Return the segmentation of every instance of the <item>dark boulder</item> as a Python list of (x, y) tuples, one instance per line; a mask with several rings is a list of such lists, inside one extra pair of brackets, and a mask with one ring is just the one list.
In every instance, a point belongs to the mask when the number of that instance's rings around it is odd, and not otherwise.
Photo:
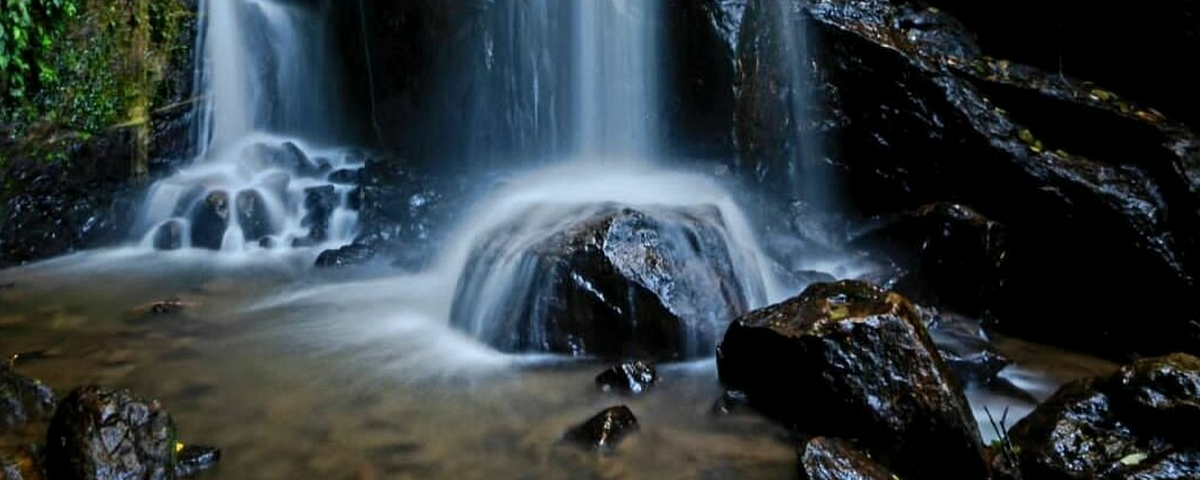
[(170, 220), (159, 226), (153, 237), (153, 247), (157, 250), (169, 251), (183, 248), (184, 242), (184, 237), (186, 233), (183, 223), (178, 220)]
[(194, 208), (191, 214), (191, 238), (193, 247), (220, 251), (230, 222), (230, 201), (229, 194), (224, 191), (211, 191)]
[(304, 202), (305, 214), (302, 220), (302, 225), (309, 229), (308, 237), (301, 239), (296, 239), (296, 246), (303, 246), (319, 244), (329, 239), (329, 234), (333, 212), (338, 204), (337, 192), (333, 185), (318, 187), (305, 188), (305, 198)]
[(43, 480), (45, 476), (42, 468), (41, 453), (36, 447), (18, 447), (14, 448), (0, 447), (0, 480)]
[(18, 428), (31, 421), (47, 419), (54, 411), (56, 404), (56, 398), (54, 393), (49, 387), (34, 379), (22, 376), (13, 371), (8, 363), (0, 363), (0, 434)]
[(176, 438), (175, 425), (169, 414), (156, 402), (147, 402), (126, 391), (109, 391), (94, 387), (80, 387), (64, 399), (53, 419), (48, 434), (46, 456), (46, 470), (48, 477), (58, 480), (109, 480), (114, 479), (169, 480), (174, 478)]
[(733, 128), (736, 80), (736, 38), (743, 10), (728, 0), (667, 0), (663, 8), (663, 35), (666, 51), (673, 52), (663, 60), (665, 70), (662, 106), (665, 145), (676, 156), (688, 158), (732, 158), (735, 152)]
[(257, 242), (264, 238), (278, 233), (270, 216), (262, 193), (252, 190), (238, 192), (235, 201), (238, 221), (246, 242)]
[(431, 255), (434, 226), (447, 220), (447, 198), (431, 177), (420, 172), (407, 161), (389, 157), (369, 159), (360, 174), (361, 186), (352, 192), (348, 201), (350, 208), (359, 210), (359, 234), (355, 242), (372, 246), (380, 255), (404, 260), (405, 265), (417, 268), (423, 266)]
[(581, 425), (570, 430), (564, 434), (564, 440), (581, 447), (607, 453), (613, 452), (624, 438), (640, 428), (638, 421), (631, 410), (625, 406), (617, 406), (605, 410)]
[(970, 315), (980, 315), (988, 312), (995, 304), (1003, 285), (1004, 266), (1007, 253), (1003, 226), (965, 206), (937, 202), (883, 221), (874, 229), (856, 240), (854, 245), (879, 252), (901, 273), (889, 282), (892, 289), (919, 303), (948, 307)]
[(1178, 353), (1169, 357), (1142, 359), (1110, 376), (1084, 379), (1068, 384), (1011, 429), (1008, 436), (1016, 448), (1019, 468), (1026, 477), (1051, 480), (1151, 478), (1196, 478), (1200, 473), (1200, 441), (1195, 434), (1200, 428), (1197, 395), (1200, 390), (1200, 359)]
[(371, 246), (359, 244), (352, 244), (341, 248), (328, 250), (320, 254), (315, 262), (315, 266), (323, 268), (335, 268), (357, 266), (365, 265), (375, 258), (376, 252)]
[(1161, 115), (1088, 82), (983, 55), (963, 26), (945, 12), (906, 2), (819, 0), (802, 5), (800, 17), (822, 48), (813, 63), (831, 134), (839, 146), (829, 157), (849, 204), (872, 216), (941, 201), (969, 205), (1005, 227), (1005, 280), (992, 309), (1005, 333), (1114, 356), (1200, 350), (1200, 303), (1193, 294), (1197, 272), (1196, 243), (1200, 225), (1200, 142), (1191, 132)]
[(721, 381), (729, 388), (746, 392), (753, 406), (805, 433), (854, 439), (857, 444), (900, 474), (908, 477), (982, 479), (988, 476), (977, 426), (964, 394), (940, 357), (915, 307), (902, 297), (866, 283), (848, 281), (834, 284), (814, 284), (794, 299), (746, 314), (732, 324), (719, 348), (717, 360)]
[(642, 362), (631, 362), (615, 366), (599, 374), (595, 379), (596, 383), (601, 390), (607, 392), (616, 392), (632, 394), (641, 394), (651, 388), (659, 379), (655, 368)]
[(758, 278), (740, 278), (734, 262), (737, 254), (723, 237), (724, 224), (715, 208), (676, 209), (644, 208), (637, 210), (611, 205), (576, 207), (550, 215), (531, 211), (531, 218), (578, 219), (557, 231), (527, 219), (501, 226), (477, 246), (459, 283), (451, 319), (452, 324), (501, 350), (513, 352), (540, 351), (611, 358), (670, 359), (693, 358), (711, 354), (721, 329), (729, 320), (746, 311), (751, 298), (761, 295)]
[(822, 437), (812, 439), (800, 449), (800, 479), (805, 480), (895, 480), (894, 475), (884, 467), (880, 465), (845, 441)]

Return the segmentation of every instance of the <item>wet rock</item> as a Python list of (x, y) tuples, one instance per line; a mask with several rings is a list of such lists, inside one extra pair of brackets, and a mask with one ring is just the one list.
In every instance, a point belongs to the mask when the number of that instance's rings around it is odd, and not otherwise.
[(954, 314), (927, 308), (920, 308), (922, 316), (930, 332), (931, 337), (946, 365), (962, 385), (975, 384), (989, 384), (998, 379), (997, 375), (1012, 362), (1008, 358), (996, 351), (987, 332), (980, 321)]
[(734, 156), (733, 126), (735, 103), (734, 95), (736, 78), (735, 64), (736, 38), (742, 11), (727, 0), (668, 0), (662, 8), (665, 49), (673, 53), (664, 59), (663, 120), (660, 124), (664, 130), (665, 142), (675, 156), (689, 158), (730, 158)]
[(393, 158), (369, 159), (361, 174), (362, 186), (352, 191), (348, 202), (351, 207), (360, 211), (359, 223), (360, 233), (355, 242), (372, 246), (382, 256), (405, 260), (406, 265), (422, 265), (428, 259), (434, 226), (447, 220), (445, 195), (435, 184), (433, 178), (420, 173), (406, 161)]
[(732, 390), (726, 390), (713, 404), (709, 412), (716, 416), (722, 416), (729, 415), (744, 410), (752, 408), (749, 399), (744, 392)]
[(905, 477), (982, 479), (988, 476), (977, 426), (965, 397), (940, 357), (915, 307), (902, 297), (866, 283), (848, 281), (834, 284), (813, 284), (800, 297), (741, 316), (728, 330), (718, 350), (718, 368), (721, 380), (727, 387), (745, 392), (755, 407), (805, 433), (856, 439), (859, 446)]
[(2, 447), (0, 451), (0, 480), (41, 480), (45, 478), (42, 467), (41, 454), (36, 447)]
[(808, 442), (800, 451), (800, 478), (804, 480), (895, 480), (893, 474), (845, 441), (822, 437), (818, 437)]
[(256, 191), (244, 191), (237, 194), (235, 202), (239, 224), (243, 232), (244, 237), (247, 242), (257, 242), (264, 238), (278, 233), (269, 214), (263, 195)]
[(191, 231), (192, 247), (220, 251), (230, 222), (230, 202), (229, 193), (222, 191), (212, 191), (205, 196), (203, 201), (196, 206), (192, 212)]
[(371, 246), (359, 244), (352, 244), (341, 248), (330, 250), (321, 253), (314, 264), (318, 267), (327, 268), (335, 268), (357, 266), (365, 265), (374, 259), (376, 252)]
[(293, 142), (287, 141), (277, 145), (259, 143), (246, 148), (243, 154), (247, 162), (258, 166), (257, 170), (262, 170), (274, 168), (293, 173), (300, 176), (315, 178), (322, 178), (324, 172), (316, 162), (309, 158), (307, 154)]
[(333, 183), (348, 185), (355, 185), (360, 183), (361, 169), (340, 169), (330, 173), (327, 180)]
[[(724, 227), (715, 209), (633, 209), (610, 205), (575, 207), (549, 215), (531, 211), (532, 217), (556, 219), (544, 228), (524, 220), (499, 227), (474, 251), (457, 289), (451, 324), (501, 350), (512, 352), (550, 352), (611, 358), (660, 360), (693, 358), (711, 354), (720, 330), (729, 320), (746, 311), (750, 298), (759, 298), (761, 291), (744, 291), (742, 282), (757, 280), (739, 278), (732, 251), (721, 233)], [(563, 226), (560, 218), (579, 219)]]
[(109, 391), (94, 387), (80, 387), (63, 400), (51, 423), (48, 434), (46, 456), (46, 472), (49, 478), (61, 480), (103, 480), (116, 479), (168, 480), (174, 478), (176, 438), (175, 425), (169, 414), (156, 402), (147, 402), (126, 391)]
[(870, 215), (893, 213), (897, 207), (951, 201), (970, 206), (1005, 227), (1005, 280), (992, 309), (999, 329), (1009, 334), (1116, 357), (1137, 353), (1151, 355), (1177, 351), (1200, 351), (1200, 329), (1188, 322), (1200, 315), (1200, 303), (1193, 294), (1199, 263), (1194, 252), (1200, 225), (1200, 140), (1178, 123), (1091, 83), (980, 54), (969, 35), (946, 12), (907, 2), (818, 0), (800, 5), (802, 19), (823, 50), (813, 64), (819, 95), (828, 107), (823, 118), (841, 147), (829, 160), (849, 202)]
[(315, 245), (328, 240), (331, 219), (334, 210), (338, 203), (336, 188), (330, 185), (319, 187), (312, 187), (305, 190), (305, 196), (304, 205), (306, 213), (302, 221), (303, 226), (310, 229), (307, 238), (296, 240), (296, 246)]
[(174, 470), (175, 478), (185, 478), (194, 476), (206, 470), (213, 468), (218, 462), (221, 456), (221, 452), (218, 448), (196, 445), (184, 445), (182, 449), (178, 449), (176, 456), (176, 462)]
[(615, 366), (599, 374), (595, 380), (599, 388), (606, 392), (618, 392), (632, 394), (640, 394), (645, 392), (657, 382), (658, 378), (655, 368), (642, 362), (631, 362)]
[(6, 361), (0, 364), (0, 434), (22, 426), (28, 422), (46, 419), (53, 413), (56, 405), (56, 398), (54, 392), (47, 386), (36, 380), (20, 375), (13, 371), (11, 366)]
[(1018, 464), (1026, 478), (1049, 479), (1194, 478), (1200, 471), (1200, 443), (1194, 434), (1200, 427), (1197, 411), (1197, 389), (1200, 385), (1200, 360), (1188, 355), (1178, 355), (1140, 360), (1110, 376), (1084, 379), (1068, 384), (1011, 429), (1009, 436), (1017, 451)]
[(896, 265), (902, 274), (891, 282), (894, 290), (919, 303), (943, 306), (971, 315), (985, 314), (994, 306), (1003, 284), (1004, 265), (1007, 253), (1003, 226), (960, 204), (935, 203), (887, 220), (884, 224), (856, 240), (856, 246), (880, 252)]
[(584, 448), (591, 449), (606, 453), (612, 453), (625, 437), (639, 429), (638, 421), (631, 410), (625, 406), (618, 406), (607, 409), (581, 425), (565, 433), (564, 440)]
[(185, 227), (179, 220), (170, 220), (160, 226), (154, 235), (153, 245), (156, 250), (168, 251), (181, 249), (184, 243)]

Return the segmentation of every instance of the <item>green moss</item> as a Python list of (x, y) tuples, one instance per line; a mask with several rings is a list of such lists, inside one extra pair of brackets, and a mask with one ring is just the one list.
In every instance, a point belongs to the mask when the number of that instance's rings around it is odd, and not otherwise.
[[(71, 145), (116, 125), (147, 125), (149, 113), (190, 93), (182, 91), (187, 83), (173, 77), (191, 74), (185, 71), (192, 43), (190, 28), (196, 16), (181, 0), (19, 0), (39, 2), (71, 2), (79, 7), (72, 15), (40, 18), (43, 29), (58, 31), (55, 41), (40, 46), (36, 56), (42, 59), (42, 72), (18, 95), (10, 95), (0, 99), (0, 132), (5, 132), (15, 147), (10, 154), (49, 160), (64, 160)], [(4, 161), (4, 152), (0, 152), (0, 167)]]

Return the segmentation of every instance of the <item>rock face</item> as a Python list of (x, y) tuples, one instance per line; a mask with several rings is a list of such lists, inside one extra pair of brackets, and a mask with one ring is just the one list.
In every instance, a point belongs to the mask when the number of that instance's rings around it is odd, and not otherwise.
[(722, 233), (724, 226), (715, 209), (634, 209), (611, 206), (591, 206), (579, 211), (556, 213), (542, 218), (577, 219), (557, 230), (545, 230), (526, 219), (499, 229), (477, 247), (459, 284), (451, 324), (506, 352), (552, 352), (622, 359), (686, 359), (711, 354), (721, 328), (731, 319), (747, 310), (751, 296), (760, 294), (743, 286), (761, 280), (757, 278), (740, 278), (734, 264), (734, 252)]
[(54, 412), (56, 402), (54, 392), (48, 387), (36, 380), (19, 375), (11, 370), (8, 364), (0, 363), (0, 434), (19, 427), (30, 421), (44, 419)]
[(48, 477), (61, 480), (107, 480), (114, 479), (169, 480), (174, 478), (176, 437), (175, 426), (170, 416), (156, 402), (147, 402), (126, 391), (108, 391), (95, 387), (82, 387), (72, 392), (61, 404), (51, 423), (47, 439), (46, 464)]
[(640, 394), (645, 392), (657, 382), (658, 378), (655, 368), (642, 362), (630, 362), (613, 367), (603, 372), (596, 377), (596, 382), (602, 391), (635, 394)]
[[(1200, 349), (1200, 328), (1191, 322), (1200, 311), (1193, 292), (1198, 271), (1195, 245), (1200, 223), (1200, 143), (1191, 132), (1157, 113), (1092, 84), (985, 55), (960, 23), (943, 11), (902, 2), (819, 0), (796, 7), (800, 20), (822, 50), (813, 63), (818, 94), (828, 107), (823, 124), (839, 149), (830, 155), (847, 199), (867, 214), (888, 214), (936, 202), (964, 204), (1005, 227), (1006, 277), (993, 312), (1007, 333), (1114, 356), (1132, 353), (1153, 354)], [(787, 125), (760, 124), (762, 133), (742, 131), (738, 143), (771, 145), (770, 136)], [(743, 46), (762, 34), (744, 30)]]
[(1145, 359), (1124, 367), (1112, 376), (1086, 379), (1069, 384), (1011, 429), (1009, 435), (1018, 452), (1018, 463), (1025, 477), (1051, 480), (1066, 479), (1150, 479), (1197, 478), (1200, 474), (1200, 442), (1194, 433), (1200, 429), (1200, 359), (1185, 354), (1176, 354), (1166, 357)]
[(581, 425), (565, 433), (564, 440), (585, 448), (592, 449), (605, 453), (612, 453), (625, 437), (639, 429), (638, 421), (631, 410), (625, 406), (617, 406), (605, 410)]
[(744, 391), (753, 406), (803, 432), (855, 439), (857, 444), (904, 477), (982, 479), (988, 476), (978, 428), (965, 397), (935, 349), (915, 307), (900, 296), (862, 282), (811, 285), (799, 298), (749, 313), (733, 323), (718, 350), (718, 367), (721, 381), (731, 389)]
[(804, 480), (894, 480), (893, 474), (845, 441), (819, 437), (808, 442), (800, 451), (800, 478)]

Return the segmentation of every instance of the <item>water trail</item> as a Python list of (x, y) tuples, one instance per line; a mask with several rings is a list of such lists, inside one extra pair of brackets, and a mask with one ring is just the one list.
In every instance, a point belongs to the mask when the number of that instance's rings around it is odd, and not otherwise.
[(143, 203), (134, 231), (143, 246), (161, 249), (202, 248), (228, 253), (267, 247), (329, 247), (350, 243), (356, 233), (357, 223), (346, 193), (353, 187), (329, 180), (331, 174), (340, 170), (361, 168), (362, 160), (346, 149), (324, 148), (320, 144), (334, 144), (344, 137), (340, 92), (332, 38), (327, 20), (329, 3), (297, 3), (280, 0), (204, 0), (198, 46), (197, 98), (203, 99), (198, 105), (196, 138), (199, 154), (191, 166), (153, 185)]

